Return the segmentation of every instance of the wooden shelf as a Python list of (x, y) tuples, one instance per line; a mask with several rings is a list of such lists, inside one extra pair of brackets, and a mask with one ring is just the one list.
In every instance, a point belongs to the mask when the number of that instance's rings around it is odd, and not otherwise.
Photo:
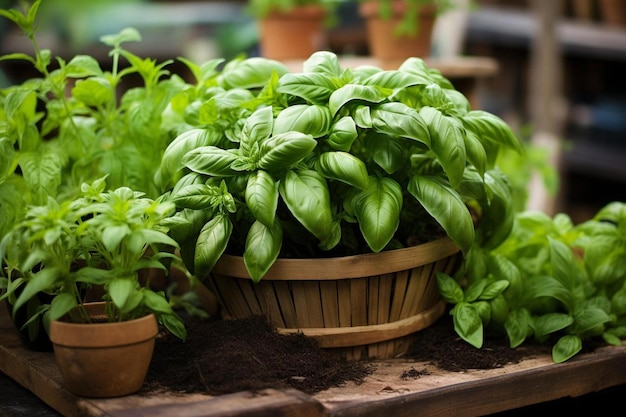
[[(530, 46), (538, 32), (538, 20), (529, 12), (522, 10), (509, 9), (498, 7), (481, 6), (478, 10), (469, 15), (467, 26), (467, 39), (474, 41), (485, 41), (491, 44), (496, 44), (516, 46)], [(626, 28), (620, 28), (581, 20), (569, 19), (562, 19), (558, 24), (556, 30), (558, 40), (563, 52), (573, 54), (591, 57), (621, 60), (626, 60)]]
[[(494, 413), (567, 397), (575, 397), (626, 383), (626, 347), (606, 347), (589, 354), (582, 354), (562, 364), (555, 364), (548, 355), (535, 357), (497, 369), (460, 372), (441, 371), (430, 364), (401, 359), (371, 362), (376, 370), (360, 385), (350, 384), (313, 395), (307, 395), (294, 389), (282, 390), (270, 389), (257, 392), (243, 392), (214, 397), (199, 394), (187, 395), (161, 393), (151, 396), (137, 395), (108, 399), (90, 399), (77, 397), (65, 390), (53, 354), (29, 351), (22, 346), (5, 309), (0, 314), (0, 370), (28, 389), (64, 416), (73, 417), (147, 417), (173, 415), (180, 417), (242, 417), (280, 415), (294, 417), (377, 417), (385, 415), (397, 417), (430, 416), (476, 416)], [(427, 369), (429, 374), (414, 379), (400, 378), (400, 374), (412, 368)]]

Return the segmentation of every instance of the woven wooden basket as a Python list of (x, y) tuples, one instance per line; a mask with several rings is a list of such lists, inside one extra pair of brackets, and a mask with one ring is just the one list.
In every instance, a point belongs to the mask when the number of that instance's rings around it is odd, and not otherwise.
[(414, 333), (429, 326), (442, 316), (446, 306), (439, 293), (435, 275), (436, 270), (452, 273), (460, 258), (459, 250), (449, 238), (439, 240), (413, 247), (385, 252), (337, 258), (311, 259), (278, 259), (259, 284), (254, 284), (248, 275), (241, 257), (224, 255), (212, 271), (207, 283), (222, 304), (222, 313), (225, 318), (245, 318), (254, 315), (263, 315), (283, 333), (301, 332), (317, 340), (321, 347), (331, 349), (351, 360), (371, 358), (386, 359), (402, 356), (408, 351)]

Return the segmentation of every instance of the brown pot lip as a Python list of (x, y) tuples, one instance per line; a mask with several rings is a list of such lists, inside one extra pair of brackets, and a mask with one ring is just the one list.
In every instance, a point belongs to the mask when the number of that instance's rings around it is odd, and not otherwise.
[(277, 19), (281, 20), (285, 19), (289, 20), (312, 19), (321, 19), (325, 17), (326, 13), (326, 9), (319, 5), (312, 4), (308, 5), (302, 5), (288, 11), (276, 10), (271, 11), (268, 15), (260, 20), (272, 20)]
[[(158, 333), (158, 324), (155, 315), (151, 313), (145, 316), (135, 319), (121, 322), (95, 323), (75, 323), (58, 320), (50, 320), (50, 340), (56, 345), (86, 347), (107, 347), (139, 343), (155, 338)], [(84, 304), (90, 315), (96, 317), (104, 315), (105, 302), (91, 302)], [(104, 341), (101, 336), (106, 333), (108, 335)]]
[[(395, 250), (341, 257), (331, 258), (295, 259), (278, 258), (261, 280), (331, 280), (361, 278), (365, 269), (369, 276), (381, 275), (419, 267), (453, 255), (461, 251), (449, 237), (444, 237), (439, 239), (419, 245)], [(231, 277), (249, 279), (250, 277), (243, 261), (243, 257), (223, 254), (213, 269), (212, 273)]]
[[(380, 6), (379, 1), (373, 0), (369, 1), (361, 2), (358, 9), (361, 16), (366, 19), (379, 17), (379, 10)], [(406, 12), (407, 6), (405, 2), (401, 0), (397, 0), (392, 3), (392, 10), (395, 17), (403, 14)], [(436, 14), (436, 6), (432, 5), (424, 5), (420, 7), (420, 14), (425, 15), (432, 15)]]

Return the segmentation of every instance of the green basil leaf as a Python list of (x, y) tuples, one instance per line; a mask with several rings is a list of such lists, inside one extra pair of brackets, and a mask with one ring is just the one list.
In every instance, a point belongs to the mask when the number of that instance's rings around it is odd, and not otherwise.
[(291, 131), (295, 131), (311, 135), (314, 139), (328, 134), (332, 120), (331, 114), (326, 106), (316, 105), (309, 105), (303, 104), (290, 106), (283, 110), (278, 114), (274, 123), (274, 135)]
[(399, 225), (400, 219), (400, 212), (403, 204), (402, 189), (400, 185), (393, 179), (386, 177), (375, 177), (370, 177), (368, 187), (361, 192), (355, 202), (355, 211), (361, 232), (369, 246), (374, 252), (379, 252), (386, 246), (393, 237)]
[(322, 242), (325, 242), (333, 236), (333, 218), (330, 203), (330, 193), (325, 179), (318, 173), (312, 170), (291, 170), (286, 173), (284, 178), (279, 185), (279, 191), (283, 200), (294, 217), (310, 232)]
[(194, 267), (192, 273), (201, 279), (207, 277), (223, 253), (226, 248), (232, 232), (233, 226), (231, 221), (227, 215), (217, 215), (204, 225), (199, 235), (196, 243), (194, 259)]
[(374, 162), (383, 169), (386, 173), (391, 174), (406, 166), (406, 157), (410, 152), (408, 143), (396, 137), (374, 132), (369, 133), (364, 140)]
[(536, 338), (540, 340), (545, 338), (551, 334), (565, 329), (573, 323), (574, 321), (573, 317), (568, 314), (560, 313), (546, 313), (534, 319), (534, 333)]
[(448, 118), (435, 108), (429, 107), (424, 107), (420, 110), (419, 115), (427, 126), (430, 138), (430, 148), (434, 153), (445, 172), (451, 184), (454, 188), (458, 188), (462, 178), (467, 161), (463, 131), (454, 123)]
[(205, 210), (215, 206), (216, 198), (221, 194), (219, 188), (215, 186), (202, 183), (197, 184), (189, 184), (186, 186), (181, 188), (176, 194), (171, 197), (176, 206), (180, 208), (188, 208), (196, 210)]
[(181, 175), (181, 170), (185, 167), (182, 161), (184, 155), (190, 151), (204, 146), (215, 145), (217, 144), (220, 136), (217, 132), (209, 129), (191, 129), (177, 136), (167, 147), (162, 157), (159, 172), (162, 186), (166, 188), (173, 186)]
[(303, 62), (303, 72), (319, 73), (337, 77), (341, 75), (343, 71), (339, 62), (337, 55), (328, 51), (316, 51), (307, 59)]
[(505, 330), (507, 334), (511, 348), (515, 348), (521, 345), (532, 332), (532, 319), (527, 309), (517, 309), (510, 311), (505, 323), (504, 324)]
[(493, 170), (484, 173), (484, 185), (486, 192), (484, 198), (478, 198), (479, 203), (484, 209), (482, 213), (478, 230), (479, 235), (477, 240), (483, 247), (492, 249), (497, 247), (509, 236), (514, 224), (516, 211), (513, 200), (512, 192), (508, 178), (500, 170)]
[(461, 249), (466, 254), (474, 242), (475, 233), (472, 217), (467, 207), (458, 194), (454, 189), (437, 177), (417, 176), (411, 178), (408, 185), (408, 190), (437, 222), (441, 225), (448, 235)]
[(487, 285), (487, 279), (483, 279), (481, 280), (477, 280), (473, 282), (466, 288), (465, 293), (464, 300), (468, 302), (472, 302), (478, 299)]
[(18, 310), (27, 302), (41, 292), (44, 292), (49, 289), (54, 287), (61, 273), (60, 269), (56, 267), (49, 267), (43, 269), (36, 273), (29, 279), (15, 302), (13, 306), (12, 314), (15, 315)]
[(272, 136), (261, 144), (259, 160), (257, 164), (259, 168), (267, 170), (276, 170), (292, 166), (311, 154), (312, 150), (317, 146), (317, 141), (307, 134), (291, 131)]
[(246, 204), (257, 221), (259, 221), (267, 227), (271, 227), (275, 222), (278, 203), (278, 188), (276, 183), (270, 174), (262, 170), (258, 170), (249, 176), (245, 192), (245, 198)]
[(89, 76), (102, 76), (103, 73), (99, 63), (94, 57), (87, 55), (75, 55), (64, 68), (64, 76), (72, 78), (79, 78)]
[(502, 294), (502, 292), (508, 288), (511, 283), (507, 280), (497, 280), (499, 281), (492, 282), (484, 288), (479, 297), (480, 300), (491, 300)]
[(458, 282), (447, 274), (437, 271), (436, 276), (437, 282), (440, 294), (445, 301), (452, 304), (458, 304), (463, 302), (464, 297), (463, 290)]
[(472, 131), (479, 139), (492, 142), (497, 147), (506, 147), (512, 149), (521, 154), (523, 151), (521, 144), (508, 125), (502, 119), (495, 115), (482, 110), (473, 110), (466, 115), (462, 120), (466, 129)]
[(335, 150), (348, 152), (356, 139), (357, 139), (358, 135), (355, 122), (353, 118), (349, 116), (345, 116), (338, 120), (332, 127), (327, 139), (327, 142), (331, 148)]
[(281, 93), (289, 94), (304, 99), (307, 103), (323, 105), (327, 103), (330, 96), (339, 86), (333, 77), (326, 74), (309, 72), (300, 74), (286, 74), (281, 77), (279, 83), (277, 90)]
[(356, 100), (360, 102), (364, 101), (368, 103), (380, 103), (388, 98), (388, 92), (375, 86), (369, 86), (354, 84), (346, 84), (335, 91), (331, 94), (328, 103), (328, 107), (333, 117), (334, 117), (344, 105)]
[(71, 91), (72, 96), (87, 106), (94, 107), (104, 107), (114, 99), (114, 91), (109, 81), (104, 78), (98, 77), (93, 77), (86, 79), (78, 80)]
[(63, 292), (65, 293), (58, 294), (53, 298), (50, 304), (49, 314), (50, 320), (57, 320), (64, 316), (78, 305), (77, 299), (75, 295), (67, 292)]
[(274, 263), (279, 255), (282, 243), (282, 229), (279, 222), (275, 222), (269, 227), (256, 220), (249, 229), (246, 239), (246, 249), (243, 255), (244, 263), (251, 278), (254, 282), (259, 282)]
[(226, 89), (242, 88), (247, 89), (260, 88), (266, 85), (275, 73), (281, 76), (288, 73), (287, 67), (281, 62), (261, 57), (253, 57), (245, 59), (235, 59), (228, 62), (218, 78), (220, 84)]
[(553, 347), (552, 352), (552, 358), (555, 363), (562, 363), (566, 361), (574, 356), (582, 350), (582, 342), (581, 338), (575, 335), (566, 335), (561, 337)]
[(352, 154), (337, 151), (335, 152), (325, 152), (319, 155), (316, 167), (326, 178), (336, 179), (359, 189), (363, 189), (367, 188), (369, 181), (367, 170), (365, 163)]
[(53, 151), (40, 152), (39, 153), (31, 152), (21, 154), (19, 162), (23, 177), (27, 184), (31, 194), (32, 203), (40, 205), (45, 204), (49, 196), (56, 196), (58, 187), (61, 183), (61, 177), (63, 166), (62, 155)]
[(485, 149), (480, 141), (473, 132), (465, 129), (463, 136), (464, 144), (466, 152), (467, 161), (474, 166), (477, 172), (482, 176), (487, 169), (487, 154)]
[(201, 146), (186, 153), (182, 159), (182, 163), (188, 168), (193, 171), (201, 174), (219, 177), (237, 175), (237, 171), (232, 170), (232, 164), (237, 161), (238, 157), (234, 150), (221, 148), (216, 146)]
[(396, 137), (402, 137), (412, 139), (430, 147), (430, 135), (427, 127), (419, 113), (415, 110), (402, 103), (395, 102), (393, 103), (385, 103), (372, 109), (372, 125), (378, 131)]
[(136, 289), (134, 280), (127, 277), (120, 277), (118, 278), (113, 278), (110, 282), (107, 289), (108, 294), (111, 296), (111, 300), (117, 308), (124, 312), (128, 312), (132, 309), (127, 303), (132, 302), (132, 294)]
[(242, 129), (242, 136), (240, 140), (240, 148), (244, 155), (250, 155), (254, 146), (270, 137), (274, 123), (272, 107), (267, 106), (255, 111), (246, 121)]
[(454, 328), (457, 334), (464, 340), (476, 348), (481, 348), (483, 344), (483, 323), (477, 310), (470, 303), (462, 303), (455, 305), (453, 317)]
[(158, 317), (159, 322), (170, 332), (175, 336), (184, 341), (187, 334), (185, 324), (181, 318), (174, 313), (172, 314), (160, 314)]
[(417, 85), (427, 85), (433, 82), (426, 76), (422, 74), (404, 72), (397, 70), (389, 70), (385, 71), (377, 72), (362, 82), (366, 85), (372, 85), (391, 90), (400, 90)]
[(491, 309), (491, 320), (496, 323), (500, 324), (504, 324), (509, 314), (509, 305), (504, 296), (500, 295), (489, 301)]
[(604, 329), (604, 323), (611, 323), (611, 318), (604, 309), (594, 307), (587, 307), (575, 313), (574, 318), (574, 323), (572, 327), (572, 333), (587, 336), (596, 336), (602, 333)]
[(550, 276), (534, 276), (527, 279), (525, 287), (525, 296), (529, 299), (537, 299), (543, 297), (549, 297), (562, 302), (570, 311), (574, 309), (575, 301), (572, 293), (568, 289), (564, 287), (562, 283)]

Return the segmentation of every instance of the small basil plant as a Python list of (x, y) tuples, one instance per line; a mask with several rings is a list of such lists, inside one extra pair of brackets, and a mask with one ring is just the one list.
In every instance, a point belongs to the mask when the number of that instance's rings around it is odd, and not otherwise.
[(161, 324), (181, 339), (185, 339), (185, 328), (183, 322), (171, 307), (164, 292), (152, 290), (142, 271), (153, 268), (167, 272), (169, 266), (176, 256), (177, 243), (167, 234), (168, 230), (162, 222), (174, 213), (173, 203), (151, 199), (125, 186), (105, 192), (105, 179), (100, 179), (90, 185), (83, 185), (81, 198), (61, 203), (50, 197), (46, 205), (32, 206), (27, 210), (24, 220), (4, 236), (0, 244), (0, 256), (5, 266), (6, 290), (1, 298), (7, 298), (12, 306), (13, 314), (41, 293), (52, 295), (50, 304), (40, 305), (36, 314), (31, 315), (31, 322), (41, 319), (47, 328), (49, 321), (69, 316), (74, 322), (88, 322), (89, 318), (82, 307), (86, 292), (98, 288), (103, 294), (101, 299), (107, 303), (106, 311), (109, 321), (125, 321), (153, 313)]
[(157, 175), (166, 198), (176, 204), (177, 213), (167, 220), (173, 238), (180, 244), (183, 263), (198, 277), (206, 277), (223, 253), (242, 256), (251, 279), (259, 282), (278, 257), (314, 257), (374, 253), (418, 244), (448, 235), (466, 255), (475, 244), (494, 247), (506, 237), (512, 227), (515, 210), (508, 180), (495, 163), (499, 150), (506, 148), (521, 152), (520, 143), (504, 120), (486, 111), (471, 109), (468, 100), (437, 70), (429, 67), (420, 58), (409, 58), (397, 70), (383, 70), (375, 67), (343, 68), (336, 54), (319, 50), (303, 63), (303, 72), (291, 72), (279, 62), (257, 57), (233, 60), (203, 82), (209, 86), (178, 109), (179, 117), (191, 114), (189, 129), (179, 134), (166, 149)]

